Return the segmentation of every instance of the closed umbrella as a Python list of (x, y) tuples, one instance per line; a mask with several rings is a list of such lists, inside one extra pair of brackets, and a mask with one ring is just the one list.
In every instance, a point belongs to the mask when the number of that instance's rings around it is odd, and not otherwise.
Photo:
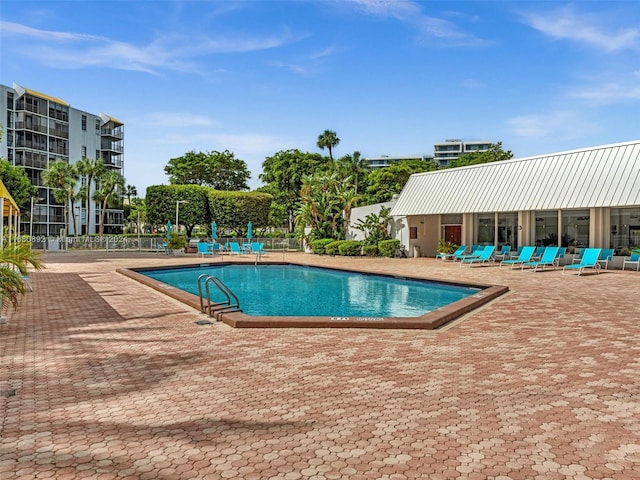
[(252, 222), (248, 222), (247, 228), (248, 226), (247, 235), (247, 239), (252, 239), (253, 235), (252, 230)]
[(215, 221), (214, 220), (211, 224), (212, 231), (211, 238), (213, 239), (217, 239), (218, 235), (217, 234), (217, 225)]
[(168, 221), (166, 226), (167, 234), (167, 239), (171, 239), (172, 225), (170, 221)]

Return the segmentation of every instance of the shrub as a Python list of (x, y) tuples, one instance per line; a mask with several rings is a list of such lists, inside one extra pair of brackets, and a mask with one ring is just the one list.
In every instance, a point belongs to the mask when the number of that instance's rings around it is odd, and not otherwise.
[(400, 246), (400, 241), (396, 239), (391, 239), (389, 240), (383, 240), (378, 243), (378, 250), (381, 255), (385, 257), (393, 258), (396, 251)]
[(168, 248), (174, 250), (178, 250), (186, 247), (187, 243), (186, 238), (184, 235), (172, 234), (170, 239), (168, 241), (168, 245), (167, 243)]
[(376, 245), (364, 245), (363, 247), (363, 251), (364, 255), (369, 257), (378, 255), (378, 246)]
[(457, 248), (459, 246), (452, 242), (448, 241), (444, 239), (440, 239), (438, 243), (437, 253), (452, 254)]
[(360, 241), (352, 240), (346, 240), (339, 243), (338, 249), (340, 254), (346, 256), (360, 256), (362, 249), (362, 245)]
[(326, 239), (320, 239), (314, 240), (311, 242), (311, 246), (313, 253), (318, 254), (325, 254), (325, 247), (329, 244), (334, 242), (336, 240), (332, 239), (328, 239), (324, 238)]
[(338, 255), (339, 253), (339, 248), (342, 243), (344, 243), (344, 240), (336, 240), (331, 243), (325, 246), (325, 252), (329, 255)]

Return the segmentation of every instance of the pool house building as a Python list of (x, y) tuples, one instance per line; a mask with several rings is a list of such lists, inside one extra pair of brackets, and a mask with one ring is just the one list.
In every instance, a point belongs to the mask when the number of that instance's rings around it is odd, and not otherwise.
[(631, 248), (640, 246), (640, 140), (458, 168), (413, 174), (407, 182), (391, 211), (392, 217), (405, 219), (409, 235), (403, 240), (409, 252), (419, 251), (424, 256), (435, 256), (440, 238), (458, 244), (511, 245), (514, 250), (520, 245), (555, 245), (568, 247), (568, 254), (581, 247), (615, 248), (616, 255), (628, 255)]

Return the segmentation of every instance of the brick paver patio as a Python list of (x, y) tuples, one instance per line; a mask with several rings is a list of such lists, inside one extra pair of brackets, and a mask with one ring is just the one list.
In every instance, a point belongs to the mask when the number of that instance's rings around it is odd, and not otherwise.
[(234, 329), (218, 322), (210, 327), (193, 323), (204, 315), (116, 272), (115, 268), (174, 263), (200, 263), (196, 256), (170, 257), (158, 254), (47, 253), (45, 270), (33, 275), (34, 292), (26, 295), (18, 312), (8, 312), (9, 323), (0, 326), (0, 479), (61, 479), (393, 479), (416, 478), (443, 479), (640, 479), (640, 273), (605, 270), (601, 275), (565, 276), (553, 271), (533, 273), (490, 267), (467, 268), (426, 259), (350, 259), (286, 253), (287, 260), (324, 265), (353, 265), (373, 271), (507, 285), (511, 292), (441, 331), (340, 329)]

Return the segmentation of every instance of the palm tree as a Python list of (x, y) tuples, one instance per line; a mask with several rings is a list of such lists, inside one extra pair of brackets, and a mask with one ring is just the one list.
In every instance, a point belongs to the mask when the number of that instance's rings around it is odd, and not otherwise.
[(333, 147), (337, 146), (341, 140), (337, 136), (336, 132), (328, 130), (326, 130), (318, 137), (317, 144), (318, 147), (323, 150), (328, 147), (328, 149), (331, 161), (333, 161), (332, 151)]
[(124, 189), (124, 194), (128, 200), (127, 204), (131, 206), (131, 199), (132, 197), (136, 198), (138, 193), (136, 187), (132, 185), (127, 185)]
[(344, 232), (345, 239), (350, 225), (351, 215), (352, 210), (357, 204), (360, 198), (357, 194), (355, 189), (348, 186), (348, 182), (345, 182), (347, 186), (344, 184), (338, 184), (337, 196), (342, 203), (342, 207), (344, 216)]
[(68, 209), (71, 204), (72, 216), (75, 226), (75, 214), (73, 211), (73, 205), (75, 201), (75, 188), (78, 175), (76, 169), (71, 165), (63, 161), (57, 161), (49, 164), (48, 168), (42, 173), (42, 177), (44, 185), (50, 188), (54, 189), (54, 196), (55, 200), (63, 204), (64, 212), (63, 216), (66, 230), (68, 215)]
[(99, 186), (94, 193), (93, 199), (102, 203), (101, 204), (99, 235), (102, 236), (104, 231), (104, 226), (106, 211), (109, 202), (113, 197), (114, 193), (121, 193), (124, 189), (125, 180), (119, 172), (115, 170), (108, 170), (100, 176), (98, 181)]
[(91, 203), (91, 184), (94, 179), (98, 178), (106, 172), (106, 166), (103, 159), (93, 159), (83, 158), (76, 163), (76, 167), (80, 175), (86, 176), (86, 183), (82, 197), (86, 202), (86, 217), (87, 221), (86, 234), (88, 235), (91, 231), (90, 227), (91, 221), (90, 209)]
[(19, 296), (26, 294), (26, 289), (24, 278), (28, 275), (27, 266), (30, 265), (37, 270), (43, 269), (43, 266), (39, 258), (40, 254), (32, 250), (30, 244), (26, 242), (15, 242), (10, 244), (6, 243), (4, 247), (0, 249), (0, 311), (10, 305), (17, 309)]

